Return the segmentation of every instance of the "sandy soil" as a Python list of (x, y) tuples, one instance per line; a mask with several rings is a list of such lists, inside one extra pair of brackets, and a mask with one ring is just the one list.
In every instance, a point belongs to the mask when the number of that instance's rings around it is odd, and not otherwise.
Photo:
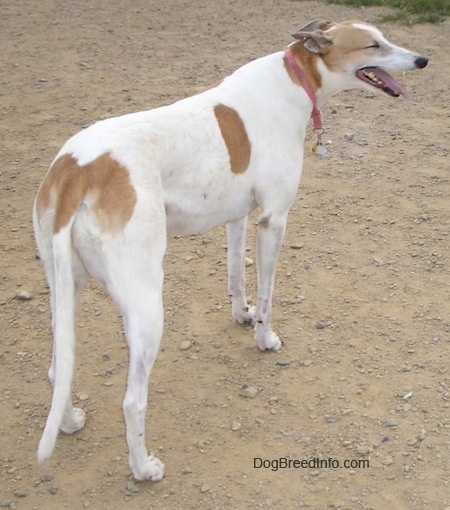
[[(329, 151), (323, 160), (308, 154), (301, 188), (290, 218), (285, 244), (280, 258), (274, 307), (274, 327), (286, 343), (280, 353), (260, 353), (253, 343), (251, 330), (239, 327), (231, 320), (226, 287), (226, 257), (223, 227), (198, 237), (171, 240), (166, 260), (166, 326), (162, 349), (151, 379), (147, 437), (148, 446), (166, 463), (166, 476), (161, 483), (135, 483), (129, 473), (121, 407), (127, 370), (127, 352), (118, 313), (100, 288), (92, 284), (83, 295), (78, 316), (78, 351), (74, 398), (89, 414), (85, 429), (73, 436), (61, 436), (50, 462), (36, 466), (36, 448), (49, 409), (50, 387), (46, 377), (51, 351), (48, 292), (32, 236), (31, 207), (38, 184), (59, 147), (72, 134), (97, 119), (166, 104), (204, 88), (251, 59), (284, 48), (292, 31), (314, 18), (377, 20), (381, 10), (344, 8), (316, 2), (281, 0), (127, 2), (41, 0), (0, 1), (1, 212), (0, 369), (0, 507), (27, 509), (81, 508), (186, 510), (209, 509), (450, 509), (449, 470), (450, 419), (449, 408), (449, 145), (449, 24), (407, 26), (384, 24), (382, 29), (397, 43), (427, 54), (431, 60), (428, 68), (403, 76), (412, 98), (407, 102), (356, 91), (344, 93), (330, 101), (323, 112)], [(335, 459), (340, 468), (255, 469), (254, 458)], [(248, 265), (249, 295), (254, 295), (254, 264)], [(248, 257), (254, 259), (255, 228), (250, 229)]]

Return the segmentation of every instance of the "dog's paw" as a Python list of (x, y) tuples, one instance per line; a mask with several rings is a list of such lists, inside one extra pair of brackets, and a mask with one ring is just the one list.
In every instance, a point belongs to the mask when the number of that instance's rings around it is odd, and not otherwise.
[(256, 307), (254, 306), (252, 307), (248, 307), (236, 309), (233, 309), (233, 317), (239, 324), (244, 325), (252, 325), (254, 321), (256, 313)]
[(257, 343), (258, 347), (261, 351), (269, 350), (278, 351), (282, 347), (282, 343), (280, 339), (276, 333), (270, 330), (262, 334), (256, 331), (255, 332), (255, 339)]
[(149, 480), (154, 482), (159, 481), (163, 478), (164, 474), (164, 464), (157, 458), (151, 455), (148, 458), (147, 465), (142, 468), (144, 469), (133, 469), (133, 474), (134, 478), (138, 481), (142, 481)]
[(73, 408), (72, 412), (68, 416), (64, 415), (63, 421), (60, 428), (61, 431), (67, 434), (72, 434), (80, 430), (84, 427), (86, 419), (86, 415), (85, 411), (80, 408)]

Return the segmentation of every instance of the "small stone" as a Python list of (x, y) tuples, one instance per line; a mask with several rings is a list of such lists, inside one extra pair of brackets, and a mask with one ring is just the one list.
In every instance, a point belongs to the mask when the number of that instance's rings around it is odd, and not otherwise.
[(180, 350), (186, 350), (190, 349), (192, 345), (190, 341), (188, 340), (181, 342), (180, 346)]
[(332, 423), (336, 422), (340, 420), (340, 417), (335, 415), (330, 415), (328, 416), (327, 417), (327, 421), (328, 423)]
[(89, 396), (87, 393), (79, 393), (77, 396), (80, 401), (84, 401), (88, 400)]
[(245, 259), (245, 266), (248, 267), (254, 264), (254, 260), (251, 258), (246, 256)]
[(315, 326), (317, 330), (318, 329), (325, 329), (328, 325), (329, 324), (324, 321), (318, 321)]
[(237, 421), (233, 421), (231, 427), (231, 429), (232, 431), (236, 431), (240, 430), (241, 426), (241, 423)]
[(210, 491), (210, 487), (206, 484), (205, 484), (200, 488), (200, 492), (203, 493), (205, 493), (209, 491)]
[(32, 295), (31, 293), (25, 290), (18, 290), (15, 295), (15, 298), (20, 301), (26, 301), (31, 300), (33, 296)]
[(105, 352), (102, 354), (102, 358), (105, 362), (106, 361), (110, 360), (110, 356), (111, 357), (109, 352)]
[(390, 420), (386, 421), (382, 424), (386, 427), (396, 427), (398, 426), (396, 422), (392, 421), (388, 421)]
[(26, 497), (28, 495), (26, 491), (23, 489), (19, 489), (15, 491), (14, 492), (14, 496), (21, 498)]
[(281, 358), (277, 360), (276, 364), (282, 366), (286, 366), (290, 364), (291, 362), (291, 360), (287, 358)]
[(413, 392), (411, 391), (407, 393), (402, 397), (404, 399), (402, 400), (407, 400), (411, 398), (413, 394)]
[(258, 389), (256, 388), (257, 387), (244, 385), (241, 389), (239, 393), (239, 395), (247, 398), (251, 398), (252, 399), (256, 397), (258, 393)]
[(0, 508), (10, 508), (12, 506), (12, 502), (10, 501), (3, 501), (1, 502), (0, 503)]
[(40, 476), (42, 477), (40, 478), (41, 482), (48, 482), (52, 480), (53, 480), (53, 475), (51, 475), (47, 474), (47, 475)]
[(358, 446), (357, 449), (357, 453), (360, 455), (366, 455), (370, 452), (370, 448), (366, 446)]
[(304, 247), (304, 243), (298, 243), (290, 245), (290, 248), (296, 250), (302, 249)]
[(392, 464), (393, 464), (394, 460), (391, 456), (388, 456), (386, 457), (380, 461), (382, 465), (388, 466)]
[(130, 480), (131, 481), (128, 481), (126, 486), (126, 490), (132, 493), (138, 493), (139, 491), (139, 490), (134, 481)]
[(56, 495), (58, 493), (58, 489), (56, 487), (52, 487), (48, 489), (48, 492), (53, 495)]
[(383, 259), (382, 259), (378, 257), (374, 257), (372, 261), (375, 265), (379, 266), (383, 266), (384, 264), (384, 263)]

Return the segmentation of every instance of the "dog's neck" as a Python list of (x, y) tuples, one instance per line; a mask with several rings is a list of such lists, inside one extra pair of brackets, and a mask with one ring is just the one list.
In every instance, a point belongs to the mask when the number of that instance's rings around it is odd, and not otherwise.
[(317, 98), (316, 93), (310, 80), (305, 72), (301, 69), (296, 60), (293, 52), (291, 48), (287, 48), (285, 52), (285, 57), (288, 63), (299, 83), (304, 89), (311, 101), (313, 105), (313, 109), (311, 115), (312, 122), (315, 130), (322, 130), (322, 124), (321, 115), (320, 111), (317, 106)]

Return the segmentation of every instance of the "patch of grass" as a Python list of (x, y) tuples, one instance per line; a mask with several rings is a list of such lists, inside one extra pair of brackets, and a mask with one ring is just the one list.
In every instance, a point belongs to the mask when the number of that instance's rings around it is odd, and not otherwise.
[(430, 22), (435, 23), (443, 20), (445, 17), (450, 15), (450, 0), (327, 0), (328, 3), (332, 3), (345, 5), (349, 5), (357, 7), (362, 6), (385, 6), (392, 7), (396, 9), (393, 13), (383, 17), (383, 21), (399, 21), (406, 23)]

